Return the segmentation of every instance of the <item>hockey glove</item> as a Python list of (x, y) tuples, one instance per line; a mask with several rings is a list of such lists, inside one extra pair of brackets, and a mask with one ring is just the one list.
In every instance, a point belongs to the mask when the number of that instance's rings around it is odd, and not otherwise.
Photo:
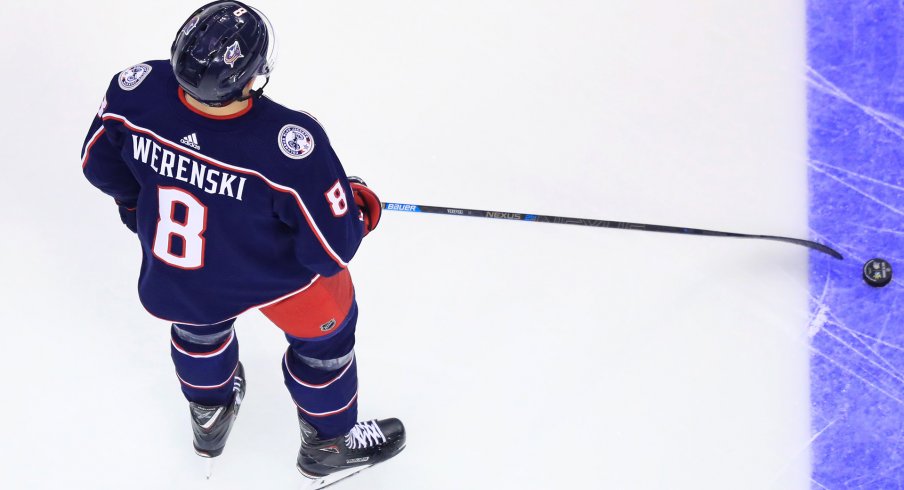
[(365, 236), (376, 228), (380, 220), (382, 211), (382, 204), (378, 197), (366, 184), (361, 178), (352, 176), (348, 178), (353, 193), (355, 202), (361, 211), (364, 224)]
[(134, 233), (137, 233), (137, 213), (135, 207), (129, 208), (127, 205), (117, 202), (118, 207), (121, 220), (124, 225), (130, 230)]

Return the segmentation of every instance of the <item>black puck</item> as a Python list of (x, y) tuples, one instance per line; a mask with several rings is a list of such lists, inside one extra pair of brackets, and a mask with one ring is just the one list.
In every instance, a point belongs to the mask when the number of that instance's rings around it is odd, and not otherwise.
[(884, 287), (892, 280), (892, 267), (886, 260), (879, 258), (875, 258), (866, 262), (863, 268), (863, 278), (867, 284), (873, 287)]

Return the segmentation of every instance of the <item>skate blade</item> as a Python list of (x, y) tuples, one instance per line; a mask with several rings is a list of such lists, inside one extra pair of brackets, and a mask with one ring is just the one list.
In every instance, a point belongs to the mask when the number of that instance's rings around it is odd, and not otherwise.
[(205, 479), (209, 480), (212, 476), (214, 464), (216, 457), (212, 456), (209, 454), (201, 452), (196, 449), (195, 451), (197, 455), (201, 457), (203, 461), (205, 472)]
[(301, 475), (310, 481), (307, 486), (303, 487), (307, 490), (319, 490), (340, 482), (361, 472), (373, 466), (374, 465), (366, 465), (352, 468), (321, 477), (314, 477), (305, 473), (301, 468), (297, 468)]

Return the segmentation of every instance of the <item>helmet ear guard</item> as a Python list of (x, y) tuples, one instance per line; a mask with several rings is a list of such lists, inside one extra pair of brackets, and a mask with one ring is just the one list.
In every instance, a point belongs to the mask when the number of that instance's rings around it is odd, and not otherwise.
[[(244, 93), (248, 85), (252, 84), (251, 96), (260, 97), (276, 62), (277, 44), (274, 30), (268, 18), (261, 11), (237, 1), (220, 1), (209, 3), (196, 10), (181, 26), (171, 46), (171, 64), (178, 83), (186, 93), (202, 103), (213, 106), (221, 106), (250, 97)], [(255, 88), (262, 76), (266, 78), (260, 88)]]

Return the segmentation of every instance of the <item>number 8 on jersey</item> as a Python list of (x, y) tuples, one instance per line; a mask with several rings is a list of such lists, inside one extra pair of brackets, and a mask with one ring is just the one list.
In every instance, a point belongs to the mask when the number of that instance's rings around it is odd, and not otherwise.
[[(207, 222), (207, 208), (197, 198), (187, 191), (178, 188), (161, 186), (158, 188), (159, 218), (153, 248), (154, 255), (159, 259), (172, 266), (188, 270), (198, 269), (204, 266), (204, 254), (205, 240), (203, 236)], [(182, 220), (175, 218), (178, 205), (184, 206), (184, 216)], [(173, 250), (181, 243), (181, 254)]]

